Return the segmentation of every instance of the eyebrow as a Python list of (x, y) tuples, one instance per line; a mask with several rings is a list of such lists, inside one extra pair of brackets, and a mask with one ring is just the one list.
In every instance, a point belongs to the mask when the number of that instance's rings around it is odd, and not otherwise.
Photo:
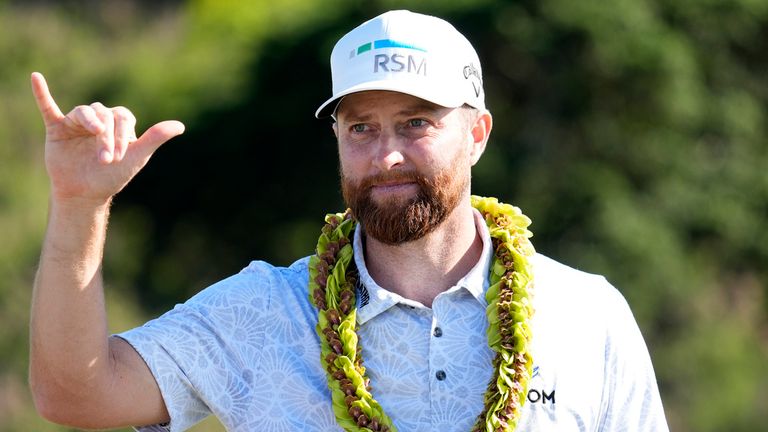
[[(394, 114), (395, 116), (406, 117), (426, 113), (435, 113), (444, 107), (425, 101), (425, 102), (412, 104), (399, 111)], [(359, 114), (351, 110), (345, 117), (345, 121), (350, 122), (366, 122), (371, 120), (373, 116), (369, 114)]]
[(409, 116), (422, 113), (434, 113), (438, 111), (443, 107), (427, 102), (414, 104), (398, 112), (396, 115), (403, 116)]

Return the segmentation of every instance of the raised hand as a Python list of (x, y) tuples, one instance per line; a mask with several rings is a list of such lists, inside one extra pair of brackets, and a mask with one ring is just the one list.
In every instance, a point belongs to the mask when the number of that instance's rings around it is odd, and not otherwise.
[(147, 162), (155, 150), (166, 141), (183, 132), (184, 126), (178, 121), (166, 121), (154, 125), (137, 139), (134, 131), (136, 120), (129, 110), (122, 107), (108, 108), (99, 103), (76, 107), (66, 115), (61, 112), (51, 95), (42, 74), (33, 73), (31, 79), (33, 92), (46, 127), (45, 162), (52, 188), (47, 230), (44, 239), (32, 297), (30, 341), (30, 384), (38, 409), (49, 420), (90, 429), (103, 429), (129, 424), (152, 424), (169, 421), (169, 416), (156, 381), (139, 354), (130, 345), (118, 338), (109, 338), (101, 271), (111, 197), (120, 191)]
[(83, 200), (97, 204), (105, 203), (122, 189), (145, 165), (159, 145), (184, 132), (184, 125), (177, 121), (164, 121), (154, 125), (137, 139), (135, 131), (136, 119), (130, 111), (123, 107), (108, 108), (100, 103), (77, 106), (65, 116), (61, 111), (52, 97), (44, 77), (36, 72), (31, 75), (32, 90), (46, 127), (45, 162), (52, 188), (52, 199), (66, 199)]

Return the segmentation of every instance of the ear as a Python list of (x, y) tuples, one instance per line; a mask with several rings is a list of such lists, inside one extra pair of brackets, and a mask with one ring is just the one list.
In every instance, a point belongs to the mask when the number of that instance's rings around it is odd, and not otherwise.
[(471, 163), (473, 167), (479, 160), (485, 149), (492, 127), (492, 117), (489, 111), (485, 110), (479, 112), (473, 123), (470, 131), (472, 139), (470, 153)]
[(338, 139), (338, 122), (334, 121), (331, 123), (331, 127), (337, 139)]

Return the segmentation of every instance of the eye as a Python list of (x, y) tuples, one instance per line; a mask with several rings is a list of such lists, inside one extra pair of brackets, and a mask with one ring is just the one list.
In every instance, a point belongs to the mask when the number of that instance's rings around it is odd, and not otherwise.
[(424, 119), (417, 118), (413, 119), (408, 120), (408, 126), (411, 127), (416, 128), (423, 127), (427, 125), (427, 121)]
[(366, 131), (367, 129), (367, 125), (363, 124), (355, 124), (351, 126), (350, 130), (355, 133), (362, 133)]

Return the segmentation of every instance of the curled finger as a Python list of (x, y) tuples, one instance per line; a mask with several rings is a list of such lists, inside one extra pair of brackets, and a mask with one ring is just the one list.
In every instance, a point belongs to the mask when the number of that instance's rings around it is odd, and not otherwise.
[(119, 106), (111, 109), (114, 121), (114, 156), (115, 160), (119, 161), (123, 159), (130, 143), (136, 140), (135, 128), (136, 122), (135, 116), (125, 107)]
[(99, 144), (99, 158), (102, 163), (108, 164), (113, 162), (115, 149), (114, 122), (114, 117), (112, 111), (99, 102), (97, 102), (90, 105), (99, 119), (104, 125), (102, 132), (97, 135), (97, 141)]
[(96, 113), (96, 111), (90, 106), (86, 105), (82, 105), (74, 108), (67, 117), (76, 125), (81, 127), (91, 134), (96, 135), (101, 134), (105, 127), (103, 122)]

